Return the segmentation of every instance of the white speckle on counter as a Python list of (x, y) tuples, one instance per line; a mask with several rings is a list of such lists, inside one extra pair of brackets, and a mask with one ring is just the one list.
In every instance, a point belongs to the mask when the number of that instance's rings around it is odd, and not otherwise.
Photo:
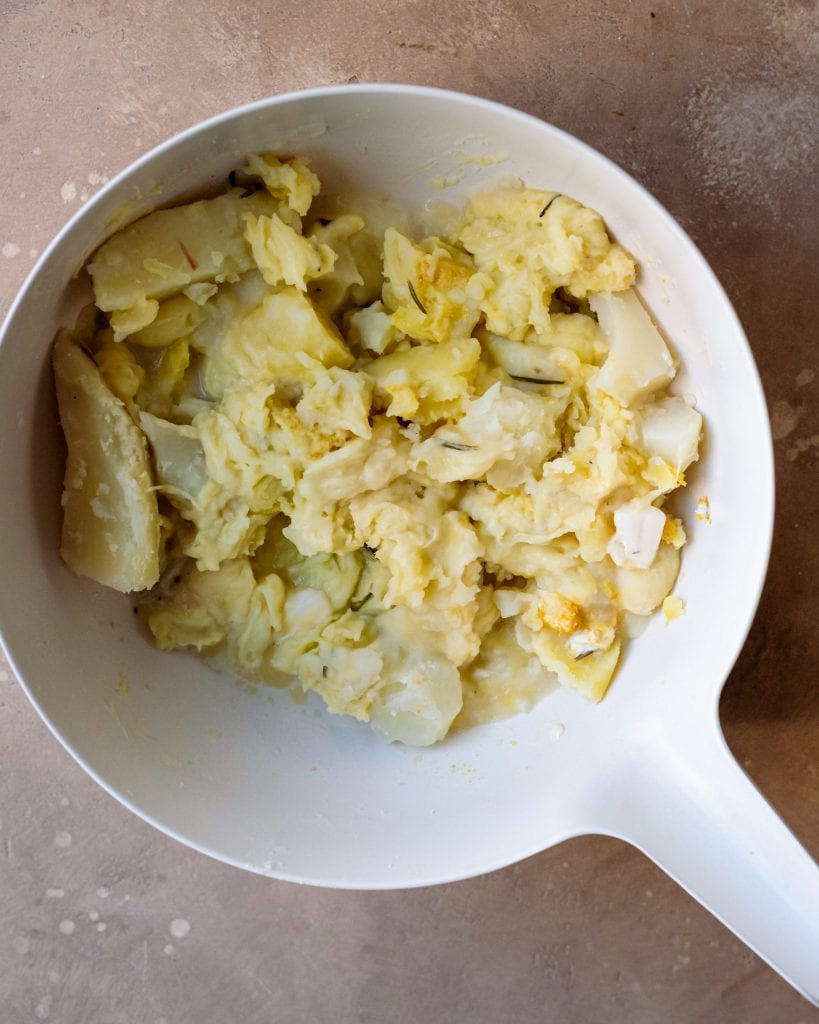
[(106, 887), (102, 886), (96, 889), (96, 896), (101, 899), (106, 899), (110, 894), (110, 890)]
[(819, 447), (819, 433), (806, 438), (795, 438), (793, 446), (786, 451), (786, 458), (790, 461), (795, 461), (798, 456), (815, 448)]
[(95, 922), (99, 920), (99, 913), (95, 910), (91, 910), (88, 915), (90, 921)]
[(0, 682), (7, 682), (9, 679), (9, 672), (4, 669), (0, 671)]
[(565, 731), (565, 726), (561, 723), (554, 723), (549, 730), (549, 738), (553, 741), (558, 741), (563, 735)]
[(70, 801), (68, 797), (64, 796), (63, 796), (60, 801), (60, 805), (64, 807), (66, 807), (70, 805)]
[(171, 944), (167, 944), (164, 948), (164, 953), (168, 956), (172, 956), (175, 951), (175, 947)]
[(16, 243), (8, 242), (3, 245), (2, 250), (3, 256), (8, 259), (16, 257), (20, 252), (20, 247)]
[(70, 846), (72, 842), (72, 837), (70, 833), (66, 831), (61, 831), (56, 834), (53, 844), (60, 848), (66, 848)]
[(27, 954), (30, 949), (30, 941), (27, 937), (19, 936), (14, 938), (12, 945), (15, 951), (22, 956)]
[(59, 983), (61, 979), (59, 972), (53, 969), (49, 969), (47, 973), (47, 977), (50, 983), (55, 984)]
[(46, 898), (51, 899), (59, 899), (64, 897), (65, 891), (61, 888), (47, 888), (45, 894)]
[(770, 411), (772, 435), (775, 440), (783, 439), (793, 432), (799, 421), (800, 411), (791, 406), (789, 402), (780, 400), (773, 403)]
[(181, 940), (189, 934), (191, 927), (189, 922), (186, 919), (178, 918), (173, 920), (170, 924), (169, 930), (174, 937)]
[(96, 930), (101, 933), (105, 931), (108, 925), (104, 922), (99, 922), (96, 926)]
[(65, 181), (61, 187), (60, 194), (63, 202), (67, 203), (73, 201), (77, 195), (77, 189), (75, 183), (72, 181)]
[(75, 930), (75, 924), (73, 920), (65, 919), (59, 923), (59, 931), (64, 935), (68, 936), (73, 934)]
[(35, 1017), (39, 1020), (47, 1020), (50, 1013), (51, 996), (47, 996), (37, 1004), (34, 1010)]

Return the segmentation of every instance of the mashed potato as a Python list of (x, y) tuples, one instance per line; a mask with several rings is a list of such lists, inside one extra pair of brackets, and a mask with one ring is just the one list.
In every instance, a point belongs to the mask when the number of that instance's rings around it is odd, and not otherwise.
[(314, 215), (319, 182), (305, 159), (254, 155), (224, 195), (148, 215), (104, 242), (88, 266), (96, 297), (72, 333), (63, 331), (53, 353), (59, 406), (68, 446), (62, 554), (73, 570), (124, 592), (138, 592), (137, 609), (160, 649), (226, 650), (242, 676), (264, 683), (286, 673), (322, 697), (330, 711), (368, 721), (387, 739), (423, 746), (441, 740), (454, 723), (468, 725), (525, 709), (557, 683), (599, 702), (614, 676), (630, 617), (668, 608), (686, 532), (662, 507), (698, 454), (702, 417), (668, 390), (675, 362), (633, 289), (636, 267), (631, 255), (610, 239), (600, 215), (563, 195), (514, 185), (475, 196), (439, 237), (418, 238), (351, 208), (328, 220)]

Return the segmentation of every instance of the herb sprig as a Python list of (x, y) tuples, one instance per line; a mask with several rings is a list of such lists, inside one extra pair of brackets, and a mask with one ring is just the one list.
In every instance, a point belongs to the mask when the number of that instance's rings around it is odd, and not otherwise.
[(425, 315), (427, 315), (427, 310), (421, 302), (418, 296), (412, 281), (407, 280), (407, 283), (410, 294), (413, 301), (420, 311)]

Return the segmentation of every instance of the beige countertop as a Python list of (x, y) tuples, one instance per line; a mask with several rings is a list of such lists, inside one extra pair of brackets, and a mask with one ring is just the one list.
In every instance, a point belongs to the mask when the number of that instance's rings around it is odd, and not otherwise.
[[(512, 104), (565, 128), (613, 158), (646, 185), (691, 233), (718, 273), (745, 324), (766, 388), (776, 437), (778, 514), (772, 565), (757, 622), (722, 699), (723, 726), (736, 756), (815, 857), (819, 851), (819, 674), (817, 630), (817, 363), (816, 100), (817, 9), (810, 0), (750, 0), (742, 4), (676, 0), (537, 3), (527, 0), (370, 2), (323, 0), (304, 7), (273, 1), (196, 0), (171, 7), (153, 0), (4, 0), (0, 7), (0, 113), (5, 169), (0, 186), (0, 310), (4, 311), (37, 257), (66, 219), (107, 179), (168, 135), (220, 110), (276, 92), (327, 83), (385, 80), (430, 84), (473, 92)], [(819, 1014), (641, 854), (611, 838), (579, 838), (495, 874), (462, 883), (410, 892), (352, 893), (306, 889), (247, 875), (187, 850), (136, 819), (94, 784), (51, 737), (3, 664), (0, 668), (0, 1023), (50, 1020), (66, 1024), (347, 1024), (572, 1022), (806, 1024)]]

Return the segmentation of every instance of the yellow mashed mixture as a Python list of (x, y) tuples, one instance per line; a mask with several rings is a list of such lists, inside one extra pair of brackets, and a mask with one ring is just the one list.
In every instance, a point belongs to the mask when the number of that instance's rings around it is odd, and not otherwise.
[(123, 592), (138, 592), (137, 609), (159, 648), (226, 652), (244, 678), (271, 682), (285, 672), (322, 697), (330, 711), (368, 721), (386, 738), (420, 746), (441, 740), (454, 723), (466, 725), (522, 710), (558, 682), (597, 702), (611, 683), (632, 616), (647, 616), (664, 603), (675, 582), (685, 532), (662, 506), (698, 453), (701, 415), (667, 391), (676, 364), (633, 290), (635, 261), (609, 237), (599, 214), (564, 195), (512, 185), (474, 196), (439, 236), (419, 238), (353, 208), (322, 219), (314, 211), (320, 183), (305, 159), (253, 155), (224, 195), (147, 215), (104, 242), (88, 265), (96, 300), (55, 343), (54, 364), (60, 415), (67, 442), (62, 556), (75, 571)]

